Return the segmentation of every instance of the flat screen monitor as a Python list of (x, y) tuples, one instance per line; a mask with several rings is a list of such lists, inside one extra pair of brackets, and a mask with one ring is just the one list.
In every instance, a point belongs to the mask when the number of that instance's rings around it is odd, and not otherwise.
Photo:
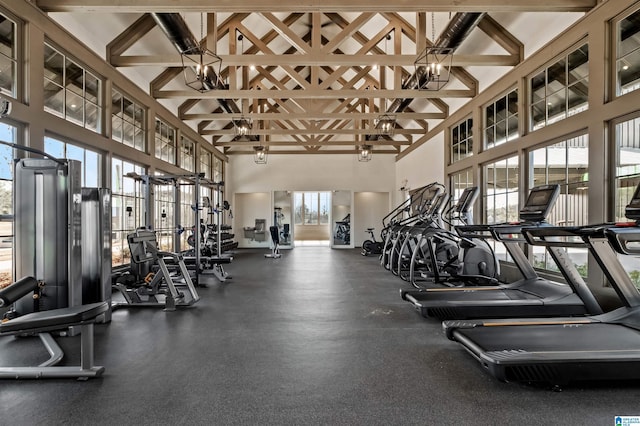
[(559, 193), (560, 187), (557, 185), (543, 185), (535, 187), (531, 190), (524, 206), (520, 211), (520, 219), (527, 221), (542, 221), (546, 219), (546, 217), (553, 206)]

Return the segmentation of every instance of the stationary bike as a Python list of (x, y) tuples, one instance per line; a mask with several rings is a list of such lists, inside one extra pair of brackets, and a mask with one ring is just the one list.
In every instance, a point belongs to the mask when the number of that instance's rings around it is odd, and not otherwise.
[(374, 232), (373, 232), (375, 228), (367, 228), (366, 232), (370, 233), (371, 239), (365, 240), (362, 244), (362, 249), (361, 253), (363, 256), (367, 256), (371, 254), (381, 254), (383, 249), (384, 242), (376, 240)]

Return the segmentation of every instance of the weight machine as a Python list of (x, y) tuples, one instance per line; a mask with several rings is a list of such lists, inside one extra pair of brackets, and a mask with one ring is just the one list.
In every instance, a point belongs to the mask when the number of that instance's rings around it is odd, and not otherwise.
[[(173, 228), (169, 228), (177, 236), (181, 234), (187, 229), (192, 229), (192, 234), (187, 239), (187, 243), (194, 248), (183, 250), (178, 238), (174, 238), (173, 251), (177, 253), (182, 252), (185, 262), (189, 268), (195, 272), (195, 280), (199, 285), (199, 275), (213, 274), (221, 283), (232, 277), (224, 270), (223, 264), (229, 264), (233, 260), (232, 256), (224, 254), (223, 240), (231, 234), (222, 232), (226, 229), (222, 219), (222, 212), (231, 208), (226, 201), (221, 205), (212, 206), (207, 196), (200, 203), (200, 191), (202, 186), (214, 189), (217, 193), (218, 200), (222, 200), (222, 190), (224, 183), (205, 178), (203, 173), (170, 175), (139, 175), (131, 172), (127, 176), (142, 182), (145, 212), (144, 217), (144, 229), (160, 231), (153, 226), (155, 190), (156, 186), (171, 186), (173, 190), (175, 208), (173, 214), (174, 221)], [(193, 211), (194, 223), (192, 227), (183, 227), (181, 213), (181, 192), (179, 188), (183, 185), (189, 185), (194, 187), (191, 209)], [(205, 223), (202, 214), (206, 211), (206, 216), (215, 218), (213, 224)]]

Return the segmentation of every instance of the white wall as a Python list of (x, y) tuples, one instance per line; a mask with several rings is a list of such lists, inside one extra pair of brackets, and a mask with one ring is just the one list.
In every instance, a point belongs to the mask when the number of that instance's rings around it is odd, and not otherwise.
[(409, 188), (415, 189), (433, 182), (438, 182), (447, 186), (445, 180), (444, 145), (444, 133), (440, 133), (408, 155), (396, 163), (395, 182), (393, 205), (397, 206), (402, 200), (403, 193), (397, 190), (403, 186), (403, 181), (407, 179)]
[(395, 155), (373, 155), (371, 162), (358, 162), (355, 155), (321, 155), (275, 155), (268, 157), (268, 162), (264, 165), (255, 164), (251, 155), (231, 155), (229, 164), (226, 189), (232, 193), (262, 192), (275, 190), (312, 191), (348, 190), (357, 191), (390, 191), (394, 187), (395, 165)]
[(353, 220), (354, 226), (351, 227), (351, 236), (355, 246), (360, 247), (363, 241), (371, 238), (365, 229), (370, 227), (375, 228), (376, 239), (380, 240), (380, 233), (382, 226), (381, 220), (390, 210), (390, 194), (387, 192), (356, 192), (354, 195), (354, 216)]
[[(354, 192), (392, 192), (396, 186), (395, 179), (396, 167), (394, 155), (374, 155), (370, 162), (358, 162), (355, 155), (280, 155), (270, 156), (266, 165), (255, 164), (251, 155), (231, 155), (230, 159), (225, 190), (228, 198), (235, 200), (233, 225), (235, 234), (242, 237), (242, 228), (253, 223), (254, 218), (266, 218), (268, 226), (273, 222), (273, 212), (266, 214), (262, 203), (246, 203), (245, 199), (249, 193), (268, 193), (270, 198), (273, 191), (323, 191), (342, 190)], [(374, 220), (378, 224), (389, 209), (388, 205), (384, 212)], [(244, 238), (236, 238), (241, 247), (246, 247)], [(269, 198), (267, 209), (271, 209), (273, 203)], [(361, 226), (354, 222), (351, 230)]]
[[(271, 205), (271, 192), (256, 192), (254, 193), (238, 193), (234, 194), (233, 203), (234, 222), (233, 229), (235, 236), (235, 240), (239, 243), (239, 247), (247, 248), (248, 247), (269, 247), (270, 239), (268, 228), (273, 223), (273, 211)], [(252, 241), (244, 236), (244, 227), (254, 227), (255, 223), (255, 219), (265, 219), (267, 223), (264, 236), (265, 241)]]

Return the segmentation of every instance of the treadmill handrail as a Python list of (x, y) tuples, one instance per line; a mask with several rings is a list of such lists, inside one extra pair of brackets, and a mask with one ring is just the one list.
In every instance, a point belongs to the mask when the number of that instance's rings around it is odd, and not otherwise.
[[(628, 227), (624, 226), (622, 227), (612, 226), (604, 231), (605, 234), (614, 250), (619, 253), (627, 255), (640, 255), (640, 226)], [(636, 247), (631, 247), (629, 243), (636, 243)]]

